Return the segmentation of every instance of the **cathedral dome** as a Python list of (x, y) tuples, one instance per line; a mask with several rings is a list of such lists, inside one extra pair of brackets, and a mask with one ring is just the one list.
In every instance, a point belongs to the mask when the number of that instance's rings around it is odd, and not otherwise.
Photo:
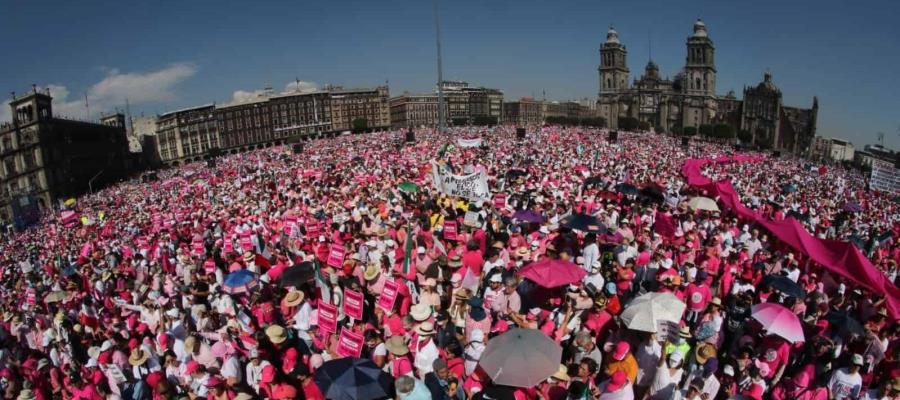
[(617, 31), (615, 30), (613, 26), (610, 26), (610, 27), (607, 33), (607, 38), (606, 43), (613, 43), (617, 44), (620, 43), (619, 40)]
[(658, 78), (658, 75), (659, 69), (656, 63), (651, 60), (647, 64), (645, 68), (645, 76), (647, 77), (651, 77)]
[(705, 24), (702, 20), (698, 18), (696, 22), (694, 23), (693, 28), (693, 37), (708, 37), (708, 35)]
[(780, 90), (774, 84), (772, 81), (772, 77), (770, 73), (766, 72), (764, 75), (764, 79), (757, 87), (758, 91), (774, 93), (780, 93)]

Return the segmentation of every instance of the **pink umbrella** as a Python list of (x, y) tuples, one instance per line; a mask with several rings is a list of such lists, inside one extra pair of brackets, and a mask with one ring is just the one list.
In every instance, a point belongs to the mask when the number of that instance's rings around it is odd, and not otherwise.
[(520, 272), (520, 275), (532, 281), (545, 288), (553, 288), (563, 286), (580, 281), (586, 276), (587, 272), (573, 262), (561, 260), (543, 259), (525, 266)]
[(803, 330), (797, 315), (785, 307), (775, 303), (762, 303), (753, 306), (751, 312), (751, 316), (758, 321), (768, 333), (782, 337), (792, 343), (803, 342), (805, 341)]

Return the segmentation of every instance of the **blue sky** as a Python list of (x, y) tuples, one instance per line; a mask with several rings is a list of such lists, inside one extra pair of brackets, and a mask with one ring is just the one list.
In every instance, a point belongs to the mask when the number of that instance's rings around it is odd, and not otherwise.
[[(279, 91), (296, 78), (308, 85), (374, 86), (389, 81), (392, 93), (430, 91), (436, 76), (432, 3), (427, 0), (355, 1), (24, 1), (0, 0), (0, 90), (21, 92), (34, 83), (53, 90), (59, 111), (83, 118), (83, 98), (87, 92), (92, 113), (123, 106), (128, 96), (134, 113), (154, 113), (213, 101), (224, 102), (269, 85)], [(819, 131), (822, 135), (849, 139), (859, 146), (876, 141), (876, 132), (884, 132), (886, 145), (900, 148), (900, 50), (899, 3), (895, 1), (633, 1), (443, 0), (441, 4), (445, 79), (459, 79), (504, 90), (507, 100), (533, 94), (557, 100), (596, 96), (598, 51), (610, 23), (614, 24), (627, 48), (632, 77), (642, 72), (648, 58), (648, 38), (662, 75), (674, 75), (685, 61), (685, 41), (697, 16), (704, 19), (716, 46), (719, 92), (741, 91), (744, 85), (756, 85), (768, 67), (788, 105), (810, 107), (814, 94), (820, 97)], [(4, 106), (0, 119), (9, 118)]]

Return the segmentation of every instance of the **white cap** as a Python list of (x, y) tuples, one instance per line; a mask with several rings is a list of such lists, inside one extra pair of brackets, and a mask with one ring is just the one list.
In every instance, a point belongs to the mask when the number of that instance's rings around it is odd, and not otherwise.
[(423, 247), (419, 246), (417, 249), (417, 253), (420, 254), (425, 254), (426, 252), (426, 251), (425, 247)]
[(495, 274), (491, 276), (489, 280), (492, 283), (498, 283), (502, 282), (501, 274)]
[(725, 365), (723, 369), (723, 374), (729, 376), (734, 376), (734, 368), (730, 365)]
[(838, 288), (838, 293), (842, 294), (845, 293), (846, 289), (846, 287), (844, 283), (841, 283)]

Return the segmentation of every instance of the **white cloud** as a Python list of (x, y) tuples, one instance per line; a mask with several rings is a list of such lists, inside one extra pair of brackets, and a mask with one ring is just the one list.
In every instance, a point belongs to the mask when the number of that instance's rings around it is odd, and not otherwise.
[(284, 92), (311, 92), (317, 90), (317, 85), (315, 82), (299, 81), (291, 81), (285, 85)]
[[(268, 95), (274, 94), (274, 91), (260, 90), (254, 90), (250, 91), (242, 90), (235, 90), (232, 95), (231, 104), (237, 104), (252, 101)], [(317, 85), (315, 82), (301, 81), (291, 81), (286, 84), (283, 91), (279, 94), (299, 93), (308, 93), (317, 90)]]
[[(92, 118), (96, 119), (100, 113), (111, 111), (117, 107), (124, 107), (126, 98), (133, 105), (137, 105), (156, 102), (171, 101), (176, 98), (175, 89), (178, 84), (196, 74), (197, 67), (189, 63), (177, 63), (158, 70), (143, 72), (136, 72), (124, 73), (115, 68), (106, 68), (106, 77), (87, 89), (87, 97), (91, 112)], [(55, 115), (63, 117), (76, 118), (86, 118), (84, 93), (69, 99), (70, 91), (65, 85), (57, 84), (49, 84), (44, 87), (49, 89), (54, 100), (53, 105)], [(0, 109), (0, 121), (9, 121), (12, 117), (5, 103)]]

